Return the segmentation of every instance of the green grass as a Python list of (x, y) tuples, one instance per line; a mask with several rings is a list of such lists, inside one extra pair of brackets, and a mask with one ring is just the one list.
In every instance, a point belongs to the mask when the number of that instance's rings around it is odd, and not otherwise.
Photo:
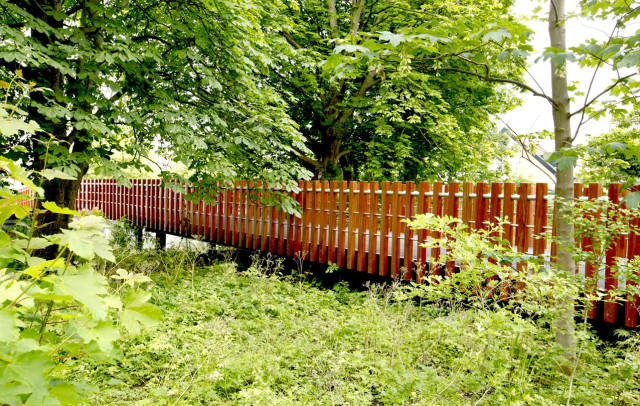
[[(159, 278), (154, 293), (156, 304), (166, 312), (161, 327), (137, 337), (128, 337), (120, 343), (123, 360), (85, 368), (79, 372), (102, 389), (88, 404), (97, 405), (492, 405), (550, 405), (565, 404), (568, 391), (568, 378), (557, 371), (556, 363), (562, 357), (547, 329), (506, 310), (460, 310), (450, 306), (420, 306), (408, 301), (393, 300), (398, 289), (372, 289), (368, 292), (350, 292), (340, 284), (335, 290), (323, 290), (309, 284), (280, 278), (238, 275), (228, 264), (198, 270), (193, 277), (186, 275), (176, 281)], [(637, 348), (619, 349), (604, 347), (591, 337), (583, 352), (571, 401), (575, 405), (639, 405), (640, 358)]]

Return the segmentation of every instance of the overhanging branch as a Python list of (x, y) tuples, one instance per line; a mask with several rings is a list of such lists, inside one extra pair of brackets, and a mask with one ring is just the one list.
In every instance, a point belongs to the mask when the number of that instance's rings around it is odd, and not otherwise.
[(442, 71), (449, 71), (456, 72), (473, 76), (480, 78), (486, 81), (491, 82), (504, 83), (511, 84), (529, 92), (535, 96), (543, 98), (556, 108), (557, 105), (554, 99), (550, 97), (543, 93), (536, 91), (535, 89), (524, 83), (516, 80), (496, 77), (485, 75), (472, 71), (457, 68), (449, 67), (439, 67), (434, 69)]

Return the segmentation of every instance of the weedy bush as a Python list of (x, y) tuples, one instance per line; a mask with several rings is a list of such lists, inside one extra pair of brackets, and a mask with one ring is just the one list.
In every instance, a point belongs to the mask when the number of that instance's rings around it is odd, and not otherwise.
[[(113, 262), (115, 258), (102, 230), (106, 227), (105, 220), (97, 213), (82, 212), (58, 207), (54, 202), (42, 202), (44, 181), (55, 178), (73, 178), (61, 168), (46, 168), (39, 172), (26, 171), (16, 162), (0, 156), (0, 225), (4, 225), (8, 217), (16, 216), (19, 226), (10, 230), (0, 229), (0, 405), (65, 405), (78, 404), (96, 387), (88, 384), (80, 372), (88, 359), (97, 362), (121, 356), (116, 343), (123, 329), (132, 334), (137, 334), (145, 327), (157, 324), (162, 313), (149, 302), (151, 292), (139, 287), (151, 281), (146, 276), (119, 269), (111, 277), (115, 283), (111, 285), (106, 277), (95, 271), (92, 262), (97, 258)], [(5, 103), (0, 106), (0, 130), (4, 138), (22, 131), (33, 132), (41, 131), (34, 122), (26, 123), (17, 107)], [(54, 235), (33, 236), (40, 227), (39, 218), (43, 210), (70, 215), (74, 217), (69, 227)], [(57, 247), (55, 259), (39, 257), (41, 250), (51, 246)], [(23, 84), (18, 74), (9, 86), (18, 86), (28, 93), (32, 86)], [(8, 184), (19, 182), (29, 190), (28, 194), (19, 193)], [(52, 135), (47, 148), (57, 143)], [(20, 203), (25, 201), (31, 201), (33, 209)]]
[[(602, 344), (589, 330), (587, 315), (598, 300), (621, 301), (638, 293), (637, 287), (630, 282), (638, 282), (639, 261), (618, 259), (612, 268), (614, 277), (626, 280), (625, 287), (609, 291), (606, 298), (596, 285), (600, 267), (616, 239), (633, 231), (630, 225), (639, 216), (639, 212), (624, 209), (607, 201), (596, 200), (576, 203), (571, 221), (575, 223), (578, 242), (584, 237), (588, 243), (571, 247), (575, 259), (595, 269), (593, 277), (568, 274), (544, 258), (515, 252), (501, 238), (502, 224), (491, 226), (484, 230), (471, 230), (457, 219), (448, 217), (421, 216), (410, 225), (415, 229), (427, 229), (439, 233), (441, 239), (429, 239), (425, 245), (432, 249), (446, 248), (446, 255), (437, 264), (433, 258), (427, 259), (435, 266), (454, 260), (459, 261), (459, 272), (449, 272), (445, 277), (431, 276), (428, 284), (414, 284), (396, 296), (399, 300), (417, 296), (433, 302), (441, 302), (452, 308), (465, 308), (464, 315), (475, 334), (474, 343), (484, 343), (482, 352), (476, 359), (479, 382), (484, 382), (494, 392), (499, 386), (493, 377), (501, 376), (516, 380), (518, 389), (525, 400), (541, 382), (552, 380), (566, 382), (562, 395), (562, 402), (584, 404), (588, 401), (575, 391), (576, 379), (583, 379), (589, 373), (590, 365)], [(565, 309), (567, 303), (575, 310), (577, 357), (567, 377), (553, 372), (566, 365), (566, 356), (554, 341), (552, 330), (555, 322)], [(637, 351), (633, 350), (624, 356), (634, 365), (624, 370), (628, 377), (609, 381), (624, 393), (619, 404), (625, 404), (639, 388), (637, 382), (639, 377)], [(503, 340), (496, 341), (496, 335), (503, 335), (505, 339), (512, 338), (512, 343), (505, 349)], [(503, 353), (510, 351), (516, 362), (504, 363)], [(535, 400), (534, 404), (557, 404), (558, 398), (551, 401)]]
[[(438, 306), (405, 299), (408, 291), (398, 284), (383, 286), (372, 285), (367, 292), (352, 292), (341, 285), (337, 290), (322, 290), (305, 283), (300, 285), (281, 278), (234, 274), (221, 265), (197, 270), (195, 277), (195, 299), (189, 288), (188, 273), (175, 284), (165, 275), (157, 275), (158, 303), (166, 315), (162, 326), (122, 342), (122, 351), (129, 355), (126, 359), (103, 363), (87, 370), (88, 376), (103, 388), (89, 404), (96, 405), (384, 405), (557, 405), (566, 403), (569, 378), (558, 370), (554, 360), (563, 360), (562, 349), (553, 344), (553, 333), (529, 317), (522, 317), (512, 309), (497, 307), (491, 311), (440, 302)], [(572, 405), (635, 405), (638, 399), (639, 343), (637, 334), (629, 333), (628, 342), (607, 348), (592, 337), (585, 345), (571, 400)]]

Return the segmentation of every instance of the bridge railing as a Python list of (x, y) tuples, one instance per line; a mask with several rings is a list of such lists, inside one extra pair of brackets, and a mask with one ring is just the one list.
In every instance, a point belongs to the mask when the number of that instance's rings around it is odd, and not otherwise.
[[(421, 230), (413, 232), (403, 220), (414, 219), (417, 214), (449, 215), (476, 229), (505, 220), (503, 237), (516, 251), (554, 259), (557, 247), (542, 237), (555, 234), (553, 202), (547, 184), (513, 183), (429, 183), (318, 181), (299, 182), (300, 193), (289, 195), (299, 203), (301, 216), (297, 217), (263, 202), (273, 191), (261, 188), (260, 183), (240, 181), (215, 193), (215, 203), (187, 201), (184, 195), (160, 186), (160, 180), (131, 180), (132, 188), (116, 185), (115, 180), (90, 180), (83, 181), (76, 202), (76, 209), (100, 209), (113, 221), (126, 215), (131, 224), (156, 231), (190, 237), (197, 236), (206, 241), (278, 254), (321, 263), (331, 262), (345, 268), (422, 283), (428, 277), (427, 273), (439, 273), (442, 265), (449, 271), (453, 270), (455, 262), (440, 264), (443, 251), (421, 247), (426, 238), (438, 238), (437, 233)], [(613, 266), (615, 257), (631, 259), (640, 254), (640, 235), (633, 233), (619, 236), (602, 265), (582, 264), (581, 271), (588, 277), (596, 280), (600, 288), (608, 292), (624, 282), (615, 277)], [(594, 307), (588, 316), (612, 323), (623, 317), (617, 303), (605, 302), (598, 310)], [(574, 196), (583, 199), (603, 198), (603, 187), (598, 184), (583, 185), (576, 182)], [(624, 325), (636, 328), (638, 316), (638, 296), (624, 303)], [(604, 198), (616, 203), (622, 199), (621, 184), (611, 184)], [(590, 239), (585, 238), (577, 242), (586, 250), (591, 244)], [(427, 266), (428, 258), (433, 258), (436, 266)], [(516, 284), (516, 291), (522, 287)]]

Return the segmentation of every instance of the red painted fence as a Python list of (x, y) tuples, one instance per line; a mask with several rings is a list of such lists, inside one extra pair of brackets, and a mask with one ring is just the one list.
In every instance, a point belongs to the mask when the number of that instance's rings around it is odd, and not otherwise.
[[(145, 227), (151, 230), (190, 237), (196, 236), (215, 243), (269, 252), (290, 257), (301, 256), (312, 262), (335, 263), (340, 267), (407, 280), (424, 281), (427, 258), (431, 256), (439, 264), (440, 250), (429, 251), (419, 245), (427, 238), (438, 238), (437, 234), (422, 230), (414, 233), (402, 220), (427, 213), (457, 217), (474, 229), (483, 228), (501, 218), (507, 220), (504, 230), (507, 242), (518, 251), (538, 255), (555, 256), (556, 246), (536, 237), (555, 232), (553, 225), (553, 208), (549, 205), (548, 184), (510, 183), (421, 183), (381, 182), (311, 181), (299, 182), (300, 193), (289, 195), (300, 204), (302, 216), (298, 218), (261, 202), (272, 192), (260, 188), (260, 183), (242, 181), (217, 193), (215, 204), (187, 202), (183, 195), (160, 187), (160, 180), (131, 180), (132, 188), (117, 186), (114, 180), (84, 180), (76, 201), (76, 209), (101, 209), (107, 218), (114, 220), (126, 216), (132, 225)], [(587, 276), (595, 277), (605, 291), (616, 288), (619, 282), (611, 273), (615, 257), (632, 258), (640, 254), (640, 235), (632, 233), (628, 236), (621, 235), (607, 254), (603, 270), (588, 264), (584, 270)], [(636, 328), (638, 321), (638, 296), (624, 303), (624, 325)], [(576, 183), (575, 197), (594, 199), (604, 195), (600, 184), (583, 185)], [(601, 317), (607, 322), (614, 323), (619, 316), (617, 303), (606, 302)], [(620, 184), (611, 184), (607, 194), (609, 201), (617, 202), (621, 199)], [(451, 272), (456, 264), (447, 261), (444, 272)], [(587, 238), (580, 242), (585, 249), (591, 244)], [(597, 316), (595, 306), (588, 316), (593, 319)], [(430, 266), (431, 272), (439, 272), (439, 266)], [(516, 291), (522, 287), (516, 282)]]

